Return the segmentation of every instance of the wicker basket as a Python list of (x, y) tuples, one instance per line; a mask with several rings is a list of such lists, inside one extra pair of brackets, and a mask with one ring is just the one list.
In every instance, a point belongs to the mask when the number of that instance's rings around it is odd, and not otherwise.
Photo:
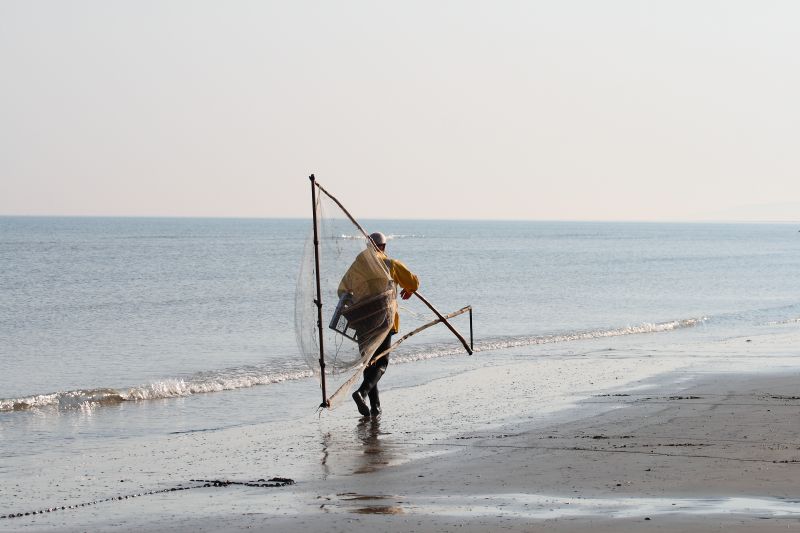
[(329, 327), (346, 337), (361, 344), (370, 340), (377, 334), (391, 326), (393, 318), (391, 311), (392, 307), (393, 290), (388, 290), (382, 293), (372, 297), (364, 299), (357, 303), (352, 304), (352, 295), (345, 293), (340, 299), (330, 323)]

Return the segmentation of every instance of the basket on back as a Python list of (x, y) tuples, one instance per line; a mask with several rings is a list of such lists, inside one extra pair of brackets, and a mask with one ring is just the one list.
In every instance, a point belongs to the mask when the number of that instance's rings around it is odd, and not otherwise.
[(366, 355), (367, 346), (374, 347), (375, 341), (382, 341), (393, 323), (394, 315), (394, 290), (390, 289), (371, 297), (365, 298), (356, 303), (352, 303), (352, 296), (348, 293), (343, 294), (335, 311), (329, 327), (350, 339), (358, 342), (362, 355)]

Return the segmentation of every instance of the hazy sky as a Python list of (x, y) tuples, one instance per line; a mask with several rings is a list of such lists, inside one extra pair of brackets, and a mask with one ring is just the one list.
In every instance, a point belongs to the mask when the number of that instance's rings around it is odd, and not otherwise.
[(746, 218), (800, 219), (800, 1), (614, 1), (324, 1), (72, 1), (2, 0), (0, 4), (0, 214), (148, 215), (278, 217), (308, 217), (310, 172), (359, 217), (621, 220), (676, 220)]

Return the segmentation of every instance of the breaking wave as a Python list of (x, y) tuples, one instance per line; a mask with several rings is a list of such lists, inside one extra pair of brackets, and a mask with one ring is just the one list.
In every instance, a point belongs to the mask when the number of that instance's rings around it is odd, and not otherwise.
[[(247, 367), (213, 372), (199, 373), (187, 379), (167, 379), (125, 389), (103, 388), (83, 389), (30, 396), (16, 399), (0, 399), (0, 412), (24, 411), (36, 409), (83, 410), (119, 404), (124, 402), (165, 399), (245, 388), (307, 378), (314, 374), (309, 369), (291, 369), (278, 372), (260, 367)], [(581, 331), (537, 336), (507, 337), (484, 340), (476, 343), (474, 352), (556, 343), (640, 334), (666, 332), (696, 326), (706, 321), (708, 317), (702, 317), (658, 323), (648, 323), (620, 328)], [(464, 353), (461, 346), (453, 343), (413, 347), (391, 358), (393, 362), (410, 362)]]
[[(657, 323), (645, 323), (638, 325), (619, 328), (591, 330), (533, 336), (503, 337), (483, 340), (475, 343), (474, 352), (506, 349), (530, 346), (631, 335), (667, 332), (687, 328), (691, 328), (707, 321), (709, 317), (700, 317)], [(455, 343), (447, 343), (433, 347), (427, 346), (423, 348), (404, 352), (402, 355), (392, 356), (392, 362), (410, 362), (463, 353), (463, 348)]]
[(60, 410), (91, 409), (95, 407), (114, 405), (124, 402), (174, 398), (214, 392), (219, 392), (300, 379), (312, 376), (311, 370), (295, 370), (280, 372), (266, 372), (251, 368), (199, 374), (189, 379), (166, 379), (135, 387), (124, 389), (103, 388), (78, 390), (38, 395), (15, 399), (0, 399), (0, 412), (20, 411), (49, 408)]
[(763, 324), (767, 326), (786, 325), (791, 324), (800, 323), (800, 318), (793, 318), (791, 319), (782, 320), (776, 321), (770, 321)]
[(475, 351), (482, 350), (511, 348), (525, 346), (594, 339), (641, 334), (666, 332), (694, 327), (707, 321), (708, 317), (684, 319), (658, 323), (645, 323), (638, 325), (605, 330), (591, 330), (558, 334), (528, 337), (519, 337), (508, 339), (501, 339), (490, 341), (486, 341), (477, 346)]

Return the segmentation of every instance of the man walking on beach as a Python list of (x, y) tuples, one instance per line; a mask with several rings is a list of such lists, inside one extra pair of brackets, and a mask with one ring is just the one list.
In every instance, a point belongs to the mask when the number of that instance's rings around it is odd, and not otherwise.
[[(344, 294), (355, 292), (357, 284), (363, 293), (365, 285), (369, 287), (364, 299), (375, 298), (388, 293), (388, 300), (383, 304), (384, 308), (394, 310), (394, 315), (388, 331), (379, 346), (372, 352), (370, 361), (363, 373), (363, 382), (352, 396), (362, 416), (378, 416), (381, 412), (380, 402), (377, 384), (388, 367), (388, 354), (375, 360), (375, 355), (379, 355), (390, 347), (392, 335), (399, 330), (399, 316), (396, 303), (396, 283), (401, 286), (400, 297), (406, 301), (419, 287), (419, 279), (402, 262), (388, 258), (385, 253), (387, 239), (383, 233), (371, 233), (370, 238), (375, 247), (371, 246), (359, 254), (342, 279), (338, 290), (340, 297)], [(381, 275), (375, 276), (375, 264), (383, 265), (385, 269)], [(365, 397), (369, 397), (370, 409), (365, 402)], [(386, 291), (386, 281), (390, 286), (390, 291)], [(362, 343), (361, 334), (358, 342)]]

